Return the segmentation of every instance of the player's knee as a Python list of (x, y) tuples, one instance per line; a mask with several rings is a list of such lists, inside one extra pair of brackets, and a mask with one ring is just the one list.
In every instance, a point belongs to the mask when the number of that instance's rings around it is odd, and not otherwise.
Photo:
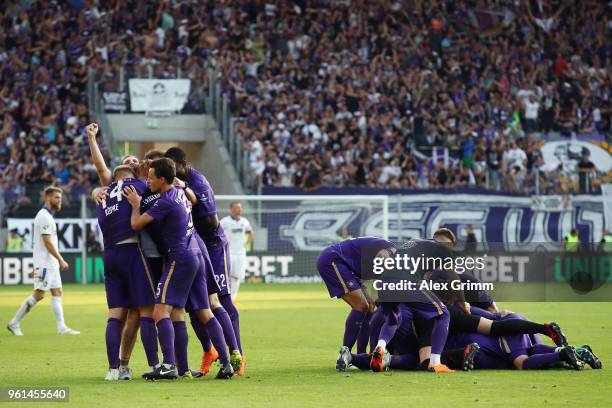
[(214, 316), (213, 312), (209, 309), (202, 309), (197, 312), (197, 314), (199, 319), (203, 324), (207, 324)]
[(33, 298), (37, 301), (35, 302), (40, 302), (44, 297), (45, 292), (36, 291), (35, 293), (34, 291)]

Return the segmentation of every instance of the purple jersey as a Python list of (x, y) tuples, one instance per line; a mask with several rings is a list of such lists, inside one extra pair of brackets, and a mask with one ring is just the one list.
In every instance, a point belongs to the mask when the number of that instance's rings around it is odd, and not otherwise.
[(128, 201), (122, 195), (124, 187), (133, 186), (140, 195), (147, 189), (146, 183), (140, 180), (131, 178), (125, 178), (118, 181), (113, 181), (109, 187), (109, 196), (101, 204), (97, 205), (97, 215), (98, 223), (102, 232), (105, 248), (114, 245), (126, 239), (138, 235), (131, 227), (131, 214), (132, 208)]
[[(361, 279), (362, 273), (362, 263), (369, 260), (363, 258), (365, 257), (363, 256), (372, 257), (381, 249), (388, 248), (393, 248), (393, 244), (390, 242), (384, 239), (376, 237), (364, 236), (366, 237), (359, 237), (347, 240), (332, 245), (328, 248), (336, 253), (351, 270), (355, 276)], [(369, 252), (369, 256), (365, 254)]]
[(152, 217), (160, 224), (160, 230), (162, 233), (161, 242), (165, 250), (169, 253), (183, 253), (190, 250), (191, 246), (198, 244), (192, 239), (193, 233), (193, 224), (191, 216), (191, 209), (184, 192), (180, 189), (172, 188), (170, 190), (160, 193), (160, 196), (146, 213)]
[(225, 240), (225, 234), (220, 224), (217, 229), (212, 231), (205, 227), (201, 221), (205, 217), (217, 214), (215, 198), (213, 190), (205, 176), (191, 166), (188, 171), (186, 182), (187, 186), (193, 191), (196, 196), (197, 202), (193, 207), (193, 217), (196, 230), (205, 242), (214, 241)]
[[(152, 221), (146, 226), (146, 230), (152, 242), (159, 254), (163, 254), (167, 252), (163, 242), (163, 229), (160, 222), (156, 221)], [(142, 194), (141, 209), (141, 214), (147, 212), (155, 203), (160, 197), (160, 193), (153, 193), (148, 189)], [(143, 239), (143, 248), (144, 250), (145, 243)]]

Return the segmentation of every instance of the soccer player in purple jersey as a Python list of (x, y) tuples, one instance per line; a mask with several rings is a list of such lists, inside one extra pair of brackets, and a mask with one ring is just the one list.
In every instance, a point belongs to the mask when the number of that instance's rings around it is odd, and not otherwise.
[[(191, 189), (195, 194), (195, 200), (193, 204), (193, 218), (196, 231), (201, 238), (198, 242), (203, 252), (208, 251), (214, 275), (209, 278), (209, 288), (210, 302), (215, 315), (222, 325), (227, 344), (230, 348), (232, 365), (237, 368), (236, 375), (244, 375), (246, 360), (241, 346), (238, 311), (232, 301), (230, 287), (230, 266), (228, 241), (218, 219), (214, 192), (207, 179), (193, 167), (188, 164), (185, 152), (176, 146), (166, 151), (165, 156), (174, 161), (177, 171), (177, 178), (184, 183), (178, 182), (179, 187)], [(208, 372), (211, 363), (215, 360), (217, 351), (208, 344), (205, 334), (198, 323), (192, 319), (192, 325), (203, 345), (204, 352), (202, 357), (201, 370), (204, 373)]]
[[(129, 309), (123, 329), (120, 350), (120, 356), (119, 379), (128, 380), (132, 378), (132, 374), (129, 365), (129, 360), (136, 341), (136, 337), (139, 327), (143, 324), (146, 326), (145, 331), (154, 330), (154, 323), (152, 319), (145, 317), (141, 318), (137, 309)], [(112, 175), (104, 160), (104, 158), (97, 143), (96, 139), (99, 129), (98, 124), (92, 123), (86, 127), (88, 141), (93, 161), (101, 183), (102, 188), (95, 189), (92, 196), (97, 203), (101, 203), (108, 195), (108, 189), (104, 188), (108, 186), (112, 181)], [(153, 275), (159, 278), (161, 274), (161, 265), (160, 256), (157, 252), (148, 234), (145, 232), (139, 234), (141, 249), (145, 255)], [(132, 155), (127, 155), (121, 159), (121, 164), (130, 166), (134, 171), (138, 178), (146, 180), (147, 176), (147, 168), (140, 162), (138, 158)], [(156, 157), (149, 157), (145, 156), (145, 159), (153, 159)], [(159, 157), (164, 156), (161, 151)]]
[[(113, 174), (114, 181), (109, 186), (110, 193), (97, 207), (97, 217), (104, 241), (105, 285), (107, 302), (109, 311), (106, 332), (106, 343), (109, 368), (106, 380), (119, 380), (121, 329), (127, 317), (128, 309), (136, 307), (141, 319), (148, 319), (152, 322), (153, 309), (155, 301), (155, 291), (153, 277), (138, 242), (137, 233), (131, 227), (131, 206), (123, 196), (123, 188), (131, 186), (141, 195), (146, 189), (146, 183), (135, 178), (135, 173), (130, 166), (122, 165), (115, 168)], [(157, 352), (157, 333), (154, 325), (142, 324), (141, 337), (149, 366), (156, 367), (159, 363)]]
[[(423, 350), (423, 360), (428, 360), (428, 370), (435, 372), (454, 372), (441, 362), (441, 356), (448, 333), (448, 328), (450, 317), (447, 306), (432, 292), (428, 290), (415, 290), (410, 292), (413, 300), (404, 302), (395, 302), (383, 301), (382, 306), (386, 320), (381, 329), (379, 339), (371, 359), (371, 367), (373, 371), (382, 371), (384, 359), (386, 352), (386, 345), (390, 340), (399, 326), (399, 304), (403, 304), (410, 308), (414, 315), (424, 320), (432, 321), (431, 338), (431, 347)], [(420, 257), (445, 259), (454, 257), (448, 244), (449, 238), (439, 229), (434, 235), (432, 240), (411, 240), (397, 250), (414, 259)], [(463, 293), (452, 293), (454, 303), (464, 304)], [(425, 270), (411, 271), (415, 278), (421, 278)]]
[[(330, 297), (342, 298), (351, 308), (345, 323), (345, 329), (342, 346), (352, 349), (362, 328), (368, 321), (368, 313), (374, 311), (374, 303), (370, 294), (361, 282), (362, 272), (362, 266), (366, 252), (375, 254), (382, 250), (394, 251), (392, 242), (376, 237), (358, 237), (331, 245), (323, 250), (317, 259), (317, 269), (327, 287)], [(336, 363), (336, 370), (345, 371), (347, 367), (339, 356)]]
[(161, 224), (163, 232), (161, 239), (167, 252), (167, 263), (157, 287), (155, 307), (153, 313), (158, 332), (158, 337), (163, 356), (163, 363), (151, 373), (144, 376), (149, 379), (173, 379), (188, 373), (187, 352), (188, 337), (185, 322), (185, 306), (189, 307), (203, 324), (214, 345), (219, 349), (221, 366), (216, 378), (221, 379), (229, 379), (234, 375), (226, 350), (226, 345), (221, 327), (210, 309), (207, 292), (204, 266), (201, 260), (201, 253), (194, 236), (190, 205), (183, 191), (172, 186), (176, 174), (174, 164), (170, 159), (162, 158), (151, 162), (148, 179), (150, 191), (161, 194), (149, 210), (142, 215), (140, 209), (142, 198), (133, 187), (125, 188), (123, 192), (132, 206), (131, 225), (134, 230), (140, 231), (155, 220)]
[[(399, 311), (399, 324), (387, 346), (388, 353), (384, 354), (381, 372), (390, 369), (415, 370), (422, 369), (423, 360), (420, 356), (423, 346), (416, 331), (418, 326), (413, 323), (413, 311), (403, 303), (397, 306)], [(446, 349), (441, 353), (441, 361), (450, 367), (468, 371), (473, 367), (475, 358), (479, 349), (477, 344), (473, 343), (464, 347), (452, 350)], [(347, 366), (351, 364), (362, 370), (370, 370), (371, 355), (364, 353), (351, 354), (347, 347), (342, 347), (341, 356)], [(370, 323), (371, 331), (371, 344), (377, 344), (378, 336), (385, 320), (384, 314), (380, 305), (375, 312)], [(428, 327), (429, 333), (432, 327)]]

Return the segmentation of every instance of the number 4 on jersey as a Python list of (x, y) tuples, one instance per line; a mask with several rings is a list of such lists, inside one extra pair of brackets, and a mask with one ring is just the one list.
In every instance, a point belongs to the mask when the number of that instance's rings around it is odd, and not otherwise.
[[(123, 180), (119, 180), (116, 185), (110, 193), (109, 196), (110, 199), (116, 199), (117, 202), (122, 202)], [(106, 200), (103, 200), (102, 204), (102, 208), (106, 208), (107, 204)]]

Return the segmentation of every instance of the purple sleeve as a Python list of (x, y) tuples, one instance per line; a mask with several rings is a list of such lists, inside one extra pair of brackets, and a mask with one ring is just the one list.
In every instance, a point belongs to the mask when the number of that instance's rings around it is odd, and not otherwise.
[(197, 200), (197, 205), (200, 207), (198, 211), (198, 215), (212, 215), (217, 213), (215, 200), (214, 193), (212, 189), (209, 184), (199, 179), (195, 182), (190, 184), (189, 186), (193, 191), (196, 196)]
[(152, 217), (157, 221), (161, 221), (170, 211), (172, 207), (170, 203), (162, 198), (159, 198), (153, 205), (150, 209), (145, 212)]

